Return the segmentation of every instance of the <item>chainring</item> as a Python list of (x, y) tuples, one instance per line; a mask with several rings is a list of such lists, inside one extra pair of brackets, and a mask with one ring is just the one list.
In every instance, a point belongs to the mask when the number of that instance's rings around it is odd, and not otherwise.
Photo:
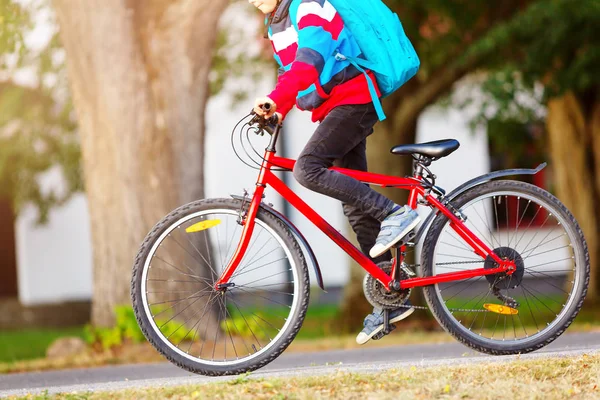
[[(382, 284), (369, 274), (367, 274), (363, 281), (363, 291), (366, 298), (370, 304), (377, 308), (392, 310), (402, 306), (407, 300), (411, 293), (411, 289), (405, 289), (398, 291), (387, 291)], [(391, 274), (392, 268), (392, 262), (383, 262), (378, 264), (381, 270), (387, 274)], [(397, 272), (400, 280), (408, 279), (409, 277), (407, 273), (401, 268), (398, 268)]]

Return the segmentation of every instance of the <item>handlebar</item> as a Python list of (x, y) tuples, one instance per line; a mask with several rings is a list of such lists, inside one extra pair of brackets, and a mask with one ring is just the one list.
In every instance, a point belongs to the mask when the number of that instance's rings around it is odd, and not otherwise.
[[(250, 126), (251, 125), (257, 124), (261, 130), (266, 130), (269, 134), (273, 134), (275, 129), (280, 123), (278, 115), (274, 114), (273, 116), (268, 119), (266, 119), (258, 115), (253, 111), (250, 114), (254, 116), (250, 122)], [(271, 107), (270, 103), (266, 103), (261, 106), (262, 110), (266, 112), (270, 111)]]

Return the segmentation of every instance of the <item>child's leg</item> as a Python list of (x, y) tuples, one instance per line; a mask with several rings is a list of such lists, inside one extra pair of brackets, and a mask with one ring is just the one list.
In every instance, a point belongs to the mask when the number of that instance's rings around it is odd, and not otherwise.
[[(359, 208), (343, 202), (343, 210), (352, 228), (356, 234), (359, 245), (363, 253), (367, 255), (374, 244), (381, 227), (381, 222), (369, 215), (362, 212)], [(335, 165), (344, 168), (363, 171), (367, 171), (366, 142), (365, 138), (360, 143), (340, 160), (335, 161)], [(392, 255), (390, 250), (373, 259), (375, 263), (392, 260)]]
[(377, 115), (372, 104), (354, 105), (335, 107), (318, 127), (299, 156), (294, 168), (294, 176), (302, 185), (312, 190), (337, 199), (369, 216), (374, 220), (381, 221), (388, 216), (395, 206), (394, 202), (355, 179), (328, 169), (333, 165), (335, 160), (340, 160), (358, 146), (372, 132), (372, 128), (377, 120)]

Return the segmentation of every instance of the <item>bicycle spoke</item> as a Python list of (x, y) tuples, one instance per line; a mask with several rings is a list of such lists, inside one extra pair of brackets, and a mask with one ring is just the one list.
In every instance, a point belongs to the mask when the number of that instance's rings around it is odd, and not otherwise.
[[(181, 274), (186, 276), (198, 279), (202, 279), (202, 277), (201, 276), (189, 274), (184, 272), (180, 270), (176, 267), (170, 263), (157, 256), (154, 257), (157, 258), (157, 259), (170, 266)], [(184, 266), (190, 270), (193, 274), (194, 270), (193, 272), (185, 263)], [(151, 265), (150, 267), (153, 268), (158, 268)], [(167, 270), (163, 270), (166, 271), (167, 273)]]
[[(227, 308), (226, 306), (225, 309), (225, 310), (227, 314), (231, 320), (231, 322), (237, 332), (238, 336), (241, 338), (242, 342), (246, 348), (247, 351), (250, 356), (251, 352), (246, 343), (243, 336), (237, 326), (233, 317)], [(239, 357), (236, 351), (236, 357), (239, 358)]]
[[(248, 262), (244, 267), (239, 270), (239, 274), (240, 273), (246, 268), (256, 262), (260, 260), (260, 258), (256, 260), (255, 259), (258, 254), (260, 254), (261, 250), (268, 244), (271, 239), (268, 239), (270, 240), (265, 243), (264, 243), (262, 247), (252, 256)], [(272, 252), (277, 250), (278, 248), (276, 247), (268, 253), (261, 258), (263, 258), (272, 253)], [(256, 242), (257, 241), (253, 242), (256, 243)], [(238, 273), (238, 271), (235, 272)], [(249, 253), (248, 251), (247, 254)]]
[[(187, 252), (190, 257), (192, 257), (192, 259), (200, 264), (202, 264), (202, 262), (201, 262), (195, 258), (195, 256), (190, 252), (176, 240), (173, 236), (169, 235), (169, 237), (175, 241), (179, 246), (180, 247)], [(210, 268), (212, 269), (212, 268), (210, 265), (209, 266), (205, 260), (206, 265)], [(203, 259), (204, 257), (200, 254), (202, 257)]]
[[(497, 209), (496, 200), (496, 196), (494, 196), (493, 199), (494, 209), (495, 213), (496, 231), (497, 232), (501, 231), (500, 230), (499, 227), (499, 221)], [(499, 239), (498, 241), (501, 247), (501, 243)]]
[(525, 246), (524, 250), (519, 253), (523, 253), (522, 254), (526, 252), (529, 246), (537, 236), (541, 229), (545, 224), (549, 218), (550, 216), (550, 214), (549, 214), (544, 221), (544, 223), (539, 227), (535, 227), (539, 229), (537, 229), (534, 235), (530, 240)]
[(531, 269), (546, 265), (551, 264), (557, 263), (563, 261), (574, 259), (573, 255), (572, 257), (564, 258), (566, 259), (556, 260), (552, 261), (534, 265), (535, 266), (527, 266), (526, 268), (527, 270), (531, 270)]
[[(489, 243), (493, 246), (495, 246), (494, 241), (494, 236), (492, 233), (491, 228), (489, 225), (489, 217), (487, 216), (487, 212), (486, 205), (482, 204), (486, 218), (485, 222), (477, 210), (477, 207), (473, 207), (473, 209), (478, 216), (480, 220), (484, 223), (489, 233), (490, 237), (490, 241)], [(483, 236), (485, 235), (480, 235)]]
[(187, 240), (197, 253), (203, 260), (209, 268), (211, 272), (211, 275), (214, 274), (215, 278), (217, 275), (215, 271), (211, 265), (210, 265), (206, 259), (198, 249), (193, 243), (188, 236), (189, 235), (184, 235)]
[[(552, 250), (545, 251), (528, 256), (522, 259), (524, 260), (528, 258), (531, 258), (540, 255), (549, 253), (555, 251), (570, 247), (572, 246), (570, 245), (566, 245), (561, 247), (550, 249)], [(562, 234), (561, 236), (563, 236)]]
[[(155, 305), (169, 303), (173, 302), (177, 302), (189, 299), (195, 297), (195, 295), (201, 293), (201, 291), (197, 292), (194, 295), (183, 298), (170, 300), (163, 301), (155, 303), (149, 303), (150, 306)], [(206, 289), (209, 290), (211, 289)]]
[(231, 238), (227, 241), (229, 241), (229, 245), (226, 252), (226, 260), (230, 260), (229, 254), (235, 242), (236, 248), (239, 243), (239, 241), (235, 241), (233, 240), (237, 233), (239, 229), (239, 225), (237, 223), (236, 226), (233, 230)]
[[(186, 352), (188, 355), (191, 348), (191, 347), (195, 340), (196, 335), (199, 331), (200, 325), (200, 321), (205, 317), (206, 313), (211, 307), (216, 297), (215, 293), (211, 293), (211, 295), (209, 299), (206, 304), (206, 305), (202, 314), (198, 320), (186, 334), (182, 340), (181, 340), (177, 346), (178, 347), (179, 347), (187, 335), (193, 330), (195, 332), (190, 343)], [(198, 328), (195, 327), (197, 326)]]
[[(233, 274), (231, 279), (232, 279), (237, 276), (241, 275), (249, 271), (246, 269), (251, 265), (257, 262), (262, 260), (275, 251), (279, 248), (275, 248), (260, 258), (257, 259), (250, 264), (247, 264), (242, 268), (238, 270)], [(281, 259), (285, 259), (288, 257), (286, 256)], [(254, 270), (255, 269), (251, 269), (250, 271)]]
[(524, 256), (525, 257), (529, 257), (533, 252), (534, 251), (542, 245), (543, 245), (544, 242), (553, 231), (551, 230), (549, 230), (545, 237), (541, 240), (539, 244), (531, 249), (526, 249), (522, 251), (522, 253)]
[(290, 271), (286, 269), (285, 271), (281, 271), (277, 273), (261, 278), (255, 280), (250, 282), (245, 283), (245, 285), (243, 286), (249, 287), (251, 288), (250, 284), (263, 280), (265, 280), (272, 277), (278, 276), (282, 274), (287, 274), (288, 271)]
[(515, 245), (514, 248), (517, 249), (519, 244), (531, 227), (531, 226), (536, 219), (539, 212), (543, 207), (540, 204), (533, 217), (530, 221), (527, 227), (523, 231), (523, 233), (520, 238)]
[[(237, 275), (238, 277), (241, 275), (257, 270), (273, 264), (280, 261), (287, 259), (287, 256), (281, 258), (259, 266), (241, 273)], [(233, 275), (232, 278), (233, 280)]]
[(471, 255), (473, 252), (473, 251), (468, 249), (451, 244), (447, 242), (440, 241), (441, 244), (444, 244), (451, 247), (461, 250), (469, 252)]
[[(514, 240), (517, 232), (519, 223), (519, 214), (520, 198), (518, 197), (516, 202), (517, 204), (517, 211), (515, 215), (515, 231), (513, 237)], [(509, 235), (508, 247), (510, 247), (512, 241), (510, 237), (510, 232)], [(510, 219), (507, 213), (507, 225), (509, 225), (509, 223), (508, 223)], [(509, 227), (510, 226), (507, 226), (507, 230)]]
[[(239, 312), (251, 333), (254, 338), (259, 345), (260, 348), (264, 347), (262, 345), (256, 336), (250, 325), (247, 321), (240, 309), (238, 305), (238, 302), (233, 298), (233, 294), (231, 298), (231, 299)], [(255, 313), (251, 313), (249, 314), (253, 314)]]
[[(215, 338), (213, 343), (214, 343), (212, 352), (211, 361), (214, 361), (214, 357), (216, 348), (217, 347), (219, 331), (220, 331), (219, 327), (220, 323), (216, 324), (215, 333)], [(220, 322), (221, 320), (221, 307), (218, 306), (219, 311), (218, 312), (218, 317), (217, 321)], [(217, 300), (217, 302), (220, 306), (219, 301), (219, 300)]]
[(279, 302), (276, 301), (267, 297), (254, 293), (245, 289), (241, 287), (236, 287), (240, 290), (246, 293), (255, 295), (269, 301), (286, 307), (291, 308), (291, 305), (289, 305)]

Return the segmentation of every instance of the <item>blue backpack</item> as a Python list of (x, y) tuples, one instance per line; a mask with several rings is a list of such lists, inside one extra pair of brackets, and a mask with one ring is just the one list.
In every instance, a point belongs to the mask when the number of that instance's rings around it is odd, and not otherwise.
[(374, 86), (363, 68), (370, 70), (375, 74), (382, 98), (393, 93), (416, 74), (420, 65), (420, 61), (413, 46), (404, 31), (398, 16), (394, 13), (380, 0), (329, 0), (339, 13), (345, 25), (349, 29), (366, 59), (347, 57), (337, 51), (335, 57), (339, 60), (347, 60), (366, 76), (371, 96), (379, 118), (381, 122), (386, 118)]

